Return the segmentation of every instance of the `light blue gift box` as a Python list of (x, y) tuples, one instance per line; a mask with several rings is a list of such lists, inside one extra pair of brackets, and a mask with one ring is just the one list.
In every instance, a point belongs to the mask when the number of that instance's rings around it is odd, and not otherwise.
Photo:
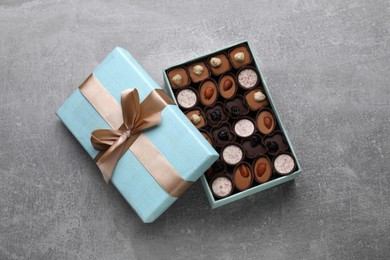
[[(144, 132), (162, 154), (186, 181), (195, 182), (212, 164), (218, 158), (218, 154), (180, 110), (176, 105), (168, 105), (163, 109), (161, 123), (157, 126)], [(152, 222), (174, 203), (177, 198), (171, 196), (162, 189), (156, 181), (132, 153), (129, 149), (119, 161), (110, 180), (113, 184), (145, 223)], [(121, 91), (131, 88), (137, 88), (141, 101), (154, 89), (160, 88), (129, 53), (125, 49), (116, 47), (95, 70), (93, 74), (120, 105)], [(56, 114), (93, 159), (100, 152), (92, 146), (90, 139), (92, 131), (98, 129), (110, 129), (110, 127), (78, 89), (77, 89), (58, 110)]]
[(194, 59), (178, 64), (166, 69), (163, 73), (165, 84), (166, 82), (166, 90), (170, 95), (172, 99), (175, 99), (170, 82), (168, 78), (168, 71), (174, 68), (179, 66), (183, 66), (183, 64), (188, 64), (192, 62), (197, 61), (203, 58), (210, 57), (211, 54), (225, 52), (230, 49), (238, 45), (247, 45), (252, 53), (253, 59), (257, 69), (260, 75), (262, 86), (265, 91), (270, 104), (280, 127), (284, 134), (290, 148), (291, 152), (295, 159), (296, 163), (296, 170), (291, 174), (273, 179), (265, 183), (261, 184), (240, 192), (238, 192), (225, 198), (216, 200), (213, 195), (206, 177), (202, 174), (201, 180), (208, 199), (210, 204), (212, 208), (216, 208), (238, 200), (283, 183), (293, 180), (301, 174), (301, 167), (297, 158), (297, 157), (282, 121), (273, 101), (269, 90), (266, 83), (263, 75), (257, 63), (255, 56), (250, 45), (248, 41), (243, 41), (224, 48), (225, 49), (218, 50), (214, 52), (198, 56)]

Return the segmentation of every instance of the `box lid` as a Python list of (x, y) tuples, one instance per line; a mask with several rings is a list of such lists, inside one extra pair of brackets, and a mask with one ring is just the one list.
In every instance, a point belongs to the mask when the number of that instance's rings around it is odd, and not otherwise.
[[(218, 154), (180, 110), (176, 105), (168, 105), (163, 109), (161, 123), (156, 127), (145, 131), (144, 133), (183, 178), (188, 181), (195, 182), (212, 164), (218, 158)], [(132, 153), (128, 150), (119, 161), (112, 176), (111, 181), (144, 222), (152, 222), (166, 210), (177, 198), (171, 196), (163, 190), (150, 174)], [(125, 49), (116, 47), (92, 73), (119, 104), (121, 92), (130, 88), (137, 88), (141, 101), (154, 89), (160, 88), (129, 53)], [(98, 129), (109, 129), (110, 127), (94, 108), (77, 89), (56, 112), (58, 116), (81, 144), (91, 157), (95, 158), (99, 151), (95, 150), (90, 141), (91, 131)]]

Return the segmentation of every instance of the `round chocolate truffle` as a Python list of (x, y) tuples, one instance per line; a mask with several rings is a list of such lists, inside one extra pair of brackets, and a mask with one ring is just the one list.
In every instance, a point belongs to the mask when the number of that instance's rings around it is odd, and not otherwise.
[(237, 85), (235, 80), (232, 74), (227, 74), (223, 76), (222, 76), (220, 80), (219, 81), (218, 87), (220, 95), (226, 99), (230, 99), (230, 98), (234, 97), (235, 94), (237, 90)]
[(184, 89), (179, 91), (176, 98), (179, 106), (180, 106), (185, 109), (187, 109), (191, 108), (195, 106), (198, 100), (197, 96), (194, 90), (187, 88), (189, 89)]
[(190, 84), (190, 80), (187, 73), (185, 69), (181, 67), (178, 67), (173, 69), (168, 72), (168, 78), (170, 82), (172, 88), (175, 89), (181, 88), (189, 85)]
[(222, 151), (222, 157), (223, 161), (230, 165), (234, 165), (241, 161), (242, 160), (244, 155), (243, 151), (239, 146), (232, 144), (225, 146)]
[(253, 165), (254, 176), (257, 183), (264, 183), (268, 181), (271, 178), (272, 174), (272, 166), (270, 161), (267, 157), (263, 156), (257, 159)]
[(295, 162), (292, 156), (291, 156), (287, 154), (279, 154), (274, 160), (274, 168), (277, 173), (281, 175), (285, 175), (289, 174), (294, 170), (295, 166)]
[(249, 89), (257, 85), (259, 78), (257, 73), (254, 69), (250, 68), (246, 68), (242, 70), (241, 70), (238, 75), (238, 82), (241, 87), (245, 89)]
[(237, 190), (242, 191), (247, 189), (252, 185), (253, 179), (253, 175), (251, 169), (251, 168), (248, 163), (243, 163), (239, 165), (234, 169), (233, 178), (234, 186), (235, 186)]
[(218, 198), (223, 198), (228, 196), (232, 193), (233, 189), (233, 184), (231, 180), (226, 176), (217, 176), (211, 183), (211, 189), (214, 196)]
[(206, 106), (210, 106), (214, 104), (216, 101), (218, 97), (218, 94), (216, 84), (214, 80), (207, 80), (203, 82), (200, 88), (199, 94), (201, 103)]
[(275, 118), (271, 111), (267, 110), (262, 110), (257, 116), (256, 123), (257, 121), (257, 127), (262, 134), (267, 135), (273, 132), (276, 126), (276, 123)]

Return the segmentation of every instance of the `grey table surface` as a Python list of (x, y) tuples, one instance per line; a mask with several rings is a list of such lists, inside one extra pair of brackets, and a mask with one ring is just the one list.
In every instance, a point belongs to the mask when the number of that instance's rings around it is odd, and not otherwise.
[[(0, 259), (390, 259), (390, 1), (244, 1), (149, 1), (42, 1), (0, 0), (0, 205)], [(268, 190), (215, 210), (211, 209), (199, 181), (154, 223), (144, 225), (112, 185), (105, 184), (95, 164), (53, 113), (114, 47), (121, 46), (129, 50), (159, 84), (163, 84), (162, 69), (242, 40), (249, 40), (302, 165), (303, 174), (294, 181)]]

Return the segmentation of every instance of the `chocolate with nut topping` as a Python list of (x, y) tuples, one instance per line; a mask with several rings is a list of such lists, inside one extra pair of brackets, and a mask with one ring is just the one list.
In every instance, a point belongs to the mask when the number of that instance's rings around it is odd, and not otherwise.
[(216, 84), (214, 80), (205, 80), (201, 85), (199, 90), (199, 94), (201, 103), (205, 106), (209, 106), (213, 105), (216, 101), (218, 97), (218, 93)]
[(188, 67), (188, 72), (191, 78), (192, 82), (196, 83), (200, 82), (204, 80), (210, 76), (210, 73), (205, 63), (203, 62), (198, 62), (194, 63), (189, 66)]

